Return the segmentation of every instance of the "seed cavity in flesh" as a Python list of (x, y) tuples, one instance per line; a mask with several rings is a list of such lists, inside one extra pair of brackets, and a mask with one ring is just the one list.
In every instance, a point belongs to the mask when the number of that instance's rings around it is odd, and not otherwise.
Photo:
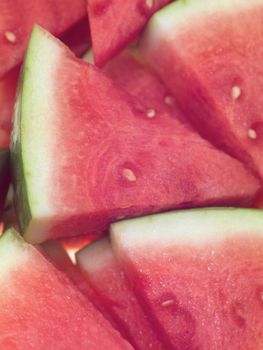
[(13, 32), (9, 31), (6, 31), (4, 34), (5, 37), (7, 41), (11, 43), (15, 43), (16, 41), (16, 36)]
[(134, 173), (131, 169), (126, 168), (124, 169), (123, 170), (123, 174), (124, 178), (131, 182), (135, 182), (137, 179)]
[(231, 91), (231, 95), (233, 100), (236, 100), (240, 97), (241, 93), (241, 88), (238, 86), (233, 86)]
[(171, 299), (169, 300), (165, 300), (164, 303), (163, 301), (161, 305), (164, 307), (166, 307), (171, 305), (175, 302)]
[(247, 134), (250, 139), (256, 139), (257, 138), (257, 134), (255, 130), (251, 128), (249, 129), (248, 130)]
[(167, 95), (164, 100), (165, 104), (167, 104), (169, 106), (173, 106), (174, 104), (174, 98), (172, 96), (168, 95)]
[(156, 111), (155, 110), (151, 108), (152, 109), (148, 109), (147, 112), (147, 117), (150, 118), (154, 118), (156, 115)]

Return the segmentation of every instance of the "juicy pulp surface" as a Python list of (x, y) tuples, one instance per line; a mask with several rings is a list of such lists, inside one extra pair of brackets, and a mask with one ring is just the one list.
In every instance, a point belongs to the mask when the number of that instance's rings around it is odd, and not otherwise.
[(16, 91), (16, 87), (18, 79), (20, 67), (17, 67), (3, 77), (0, 81), (0, 148), (9, 148), (10, 142), (10, 136), (12, 124), (12, 117), (15, 100)]
[(108, 239), (104, 238), (88, 246), (77, 253), (77, 262), (78, 266), (81, 270), (91, 286), (95, 291), (98, 302), (106, 309), (116, 323), (117, 328), (126, 339), (137, 349), (164, 349), (163, 345), (161, 345), (149, 322), (146, 315), (139, 304), (124, 275), (113, 253)]
[(160, 332), (166, 342), (166, 349), (190, 349), (219, 350), (227, 349), (231, 343), (231, 350), (261, 350), (263, 338), (262, 326), (263, 260), (263, 217), (261, 211), (233, 209), (211, 209), (209, 210), (192, 210), (163, 214), (112, 224), (111, 235), (114, 251), (137, 294), (138, 298), (151, 318), (156, 332)]
[(25, 243), (15, 232), (9, 231), (0, 238), (0, 262), (1, 266), (0, 303), (0, 321), (1, 325), (0, 342), (0, 347), (7, 350), (16, 349), (57, 349), (101, 349), (101, 342), (109, 349), (132, 349), (94, 308), (91, 303), (76, 290), (64, 274), (55, 269), (36, 249)]
[(97, 65), (101, 66), (103, 65), (132, 41), (133, 41), (143, 28), (147, 21), (153, 13), (171, 1), (172, 0), (159, 0), (155, 1), (143, 0), (108, 0), (104, 1), (96, 0), (87, 0), (87, 4), (93, 49), (95, 61)]
[(260, 92), (263, 87), (262, 70), (263, 42), (260, 34), (263, 30), (262, 18), (263, 12), (263, 0), (241, 1), (214, 0), (209, 2), (202, 0), (197, 2), (193, 1), (177, 1), (155, 15), (149, 24), (140, 44), (140, 49), (143, 55), (151, 64), (168, 86), (182, 109), (202, 135), (244, 162), (258, 175), (263, 176), (262, 145), (263, 120), (261, 114), (263, 102)]
[(33, 25), (36, 24), (41, 25), (55, 34), (60, 34), (85, 15), (85, 0), (77, 0), (73, 2), (70, 0), (54, 0), (50, 1), (44, 0), (26, 0), (28, 1), (20, 0), (2, 0), (0, 6), (0, 50), (1, 54), (0, 59), (0, 78), (11, 69), (21, 62), (24, 54)]
[(69, 51), (50, 35), (36, 27), (31, 40), (25, 64), (24, 79), (20, 95), (13, 134), (13, 156), (17, 187), (16, 194), (21, 223), (26, 239), (33, 243), (38, 243), (49, 238), (82, 234), (104, 231), (112, 221), (129, 216), (136, 216), (171, 208), (207, 205), (237, 204), (242, 205), (250, 202), (258, 190), (259, 182), (247, 172), (242, 164), (216, 149), (189, 128), (179, 123), (176, 119), (164, 114), (149, 117), (147, 108), (123, 90), (96, 68), (75, 58)]

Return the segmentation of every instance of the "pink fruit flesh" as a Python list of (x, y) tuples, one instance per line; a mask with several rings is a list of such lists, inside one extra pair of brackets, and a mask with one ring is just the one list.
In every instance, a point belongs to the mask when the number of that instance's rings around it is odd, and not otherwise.
[(10, 142), (10, 136), (12, 124), (12, 118), (16, 92), (16, 87), (20, 69), (20, 67), (16, 67), (0, 80), (0, 149), (5, 149), (9, 148)]
[(263, 239), (252, 234), (238, 238), (228, 239), (223, 242), (197, 248), (189, 246), (172, 246), (164, 248), (150, 245), (142, 249), (130, 250), (122, 252), (122, 263), (125, 268), (126, 275), (132, 280), (138, 296), (144, 303), (146, 311), (151, 315), (156, 332), (160, 332), (166, 341), (167, 349), (201, 349), (205, 350), (226, 349), (231, 343), (231, 350), (260, 350), (263, 339), (263, 304), (262, 300), (263, 290)]
[(41, 25), (56, 35), (60, 34), (63, 32), (80, 19), (85, 16), (85, 0), (77, 0), (73, 2), (70, 0), (55, 0), (51, 1), (41, 0), (26, 0), (28, 1), (20, 0), (2, 0), (0, 4), (0, 79), (9, 71), (22, 61), (33, 25), (37, 24)]
[(152, 14), (172, 0), (159, 0), (155, 1), (137, 0), (102, 0), (87, 0), (87, 4), (94, 57), (96, 64), (100, 66), (104, 65), (109, 60), (131, 42), (133, 41), (143, 28)]

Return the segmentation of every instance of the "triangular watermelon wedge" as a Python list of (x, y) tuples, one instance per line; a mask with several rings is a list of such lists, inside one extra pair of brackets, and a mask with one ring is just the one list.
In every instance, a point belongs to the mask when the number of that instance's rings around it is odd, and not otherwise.
[(94, 0), (87, 0), (87, 5), (94, 56), (95, 62), (98, 66), (102, 66), (116, 54), (120, 52), (123, 48), (133, 41), (143, 28), (147, 21), (153, 13), (171, 1), (172, 0), (112, 0), (108, 1)]
[(263, 323), (263, 216), (261, 210), (239, 209), (217, 209), (213, 208), (173, 212), (119, 222), (111, 226), (111, 238), (115, 254), (136, 292), (138, 297), (152, 321), (152, 325), (163, 338), (167, 349), (199, 349), (214, 350), (218, 349), (245, 350), (262, 350), (263, 335), (262, 331)]
[(154, 333), (146, 314), (144, 313), (127, 281), (123, 272), (117, 260), (114, 255), (108, 238), (104, 238), (89, 245), (78, 252), (76, 256), (78, 266), (89, 283), (96, 293), (98, 302), (106, 309), (116, 323), (118, 329), (125, 338), (137, 349), (153, 349), (158, 350), (165, 349), (158, 339), (158, 334)]
[(13, 133), (12, 159), (16, 189), (16, 198), (20, 224), (27, 240), (38, 243), (51, 238), (103, 231), (108, 227), (109, 223), (121, 218), (135, 216), (178, 207), (231, 204), (246, 205), (252, 200), (259, 188), (259, 182), (245, 169), (242, 164), (214, 148), (193, 131), (167, 115), (149, 115), (148, 109), (118, 86), (95, 67), (75, 58), (73, 54), (56, 39), (40, 28), (36, 26), (31, 39), (23, 73), (23, 81), (18, 101)]
[(10, 70), (22, 61), (33, 25), (37, 24), (41, 25), (56, 35), (59, 35), (80, 19), (85, 16), (85, 0), (77, 0), (73, 1), (69, 0), (54, 0), (50, 1), (42, 0), (1, 0), (0, 7), (0, 53), (0, 79)]
[(263, 1), (259, 0), (197, 0), (179, 0), (169, 5), (164, 9), (155, 14), (151, 20), (141, 40), (140, 47), (141, 52), (171, 90), (183, 111), (201, 134), (217, 145), (244, 162), (263, 179), (263, 119), (262, 115), (263, 101), (262, 95), (263, 83), (262, 63), (263, 57), (263, 42), (261, 33), (263, 32)]
[(93, 306), (71, 283), (66, 277), (41, 255), (37, 249), (26, 243), (22, 239), (14, 230), (10, 229), (0, 239), (0, 322), (1, 326), (0, 339), (0, 349), (37, 349), (41, 350), (48, 349), (54, 350), (61, 349), (74, 349), (85, 350), (89, 349), (100, 350), (102, 344), (105, 349), (133, 349), (130, 345), (122, 338)]

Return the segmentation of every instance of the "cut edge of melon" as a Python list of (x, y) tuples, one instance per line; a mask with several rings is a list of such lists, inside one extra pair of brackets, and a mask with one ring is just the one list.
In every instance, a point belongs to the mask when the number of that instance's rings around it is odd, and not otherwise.
[(258, 234), (263, 236), (263, 211), (254, 209), (222, 208), (204, 208), (200, 209), (192, 209), (175, 211), (152, 215), (118, 222), (111, 225), (110, 230), (110, 234), (113, 247), (117, 245), (131, 249), (139, 249), (145, 246), (168, 247), (174, 245), (180, 245), (201, 246), (210, 243), (216, 243), (235, 236), (251, 234)]
[[(49, 199), (50, 185), (51, 158), (56, 136), (52, 134), (52, 126), (55, 120), (56, 102), (53, 88), (56, 84), (53, 80), (55, 70), (59, 63), (62, 51), (60, 46), (51, 35), (39, 26), (34, 26), (30, 40), (24, 64), (21, 85), (15, 108), (15, 117), (14, 128), (12, 138), (13, 157), (15, 161), (13, 163), (16, 170), (18, 184), (22, 192), (22, 196), (19, 200), (18, 210), (21, 211), (20, 220), (23, 231), (26, 231), (31, 218), (37, 217), (44, 219), (54, 214), (54, 209)], [(48, 124), (49, 128), (38, 127)]]
[(31, 253), (28, 246), (16, 231), (14, 228), (10, 228), (0, 236), (0, 282), (5, 281), (6, 283), (7, 278), (11, 277), (10, 272), (21, 269), (22, 266), (29, 261), (31, 257)]
[(102, 266), (106, 264), (110, 261), (112, 261), (113, 254), (111, 246), (108, 237), (104, 237), (86, 246), (76, 253), (76, 262), (80, 269), (86, 271), (99, 269), (100, 270)]

